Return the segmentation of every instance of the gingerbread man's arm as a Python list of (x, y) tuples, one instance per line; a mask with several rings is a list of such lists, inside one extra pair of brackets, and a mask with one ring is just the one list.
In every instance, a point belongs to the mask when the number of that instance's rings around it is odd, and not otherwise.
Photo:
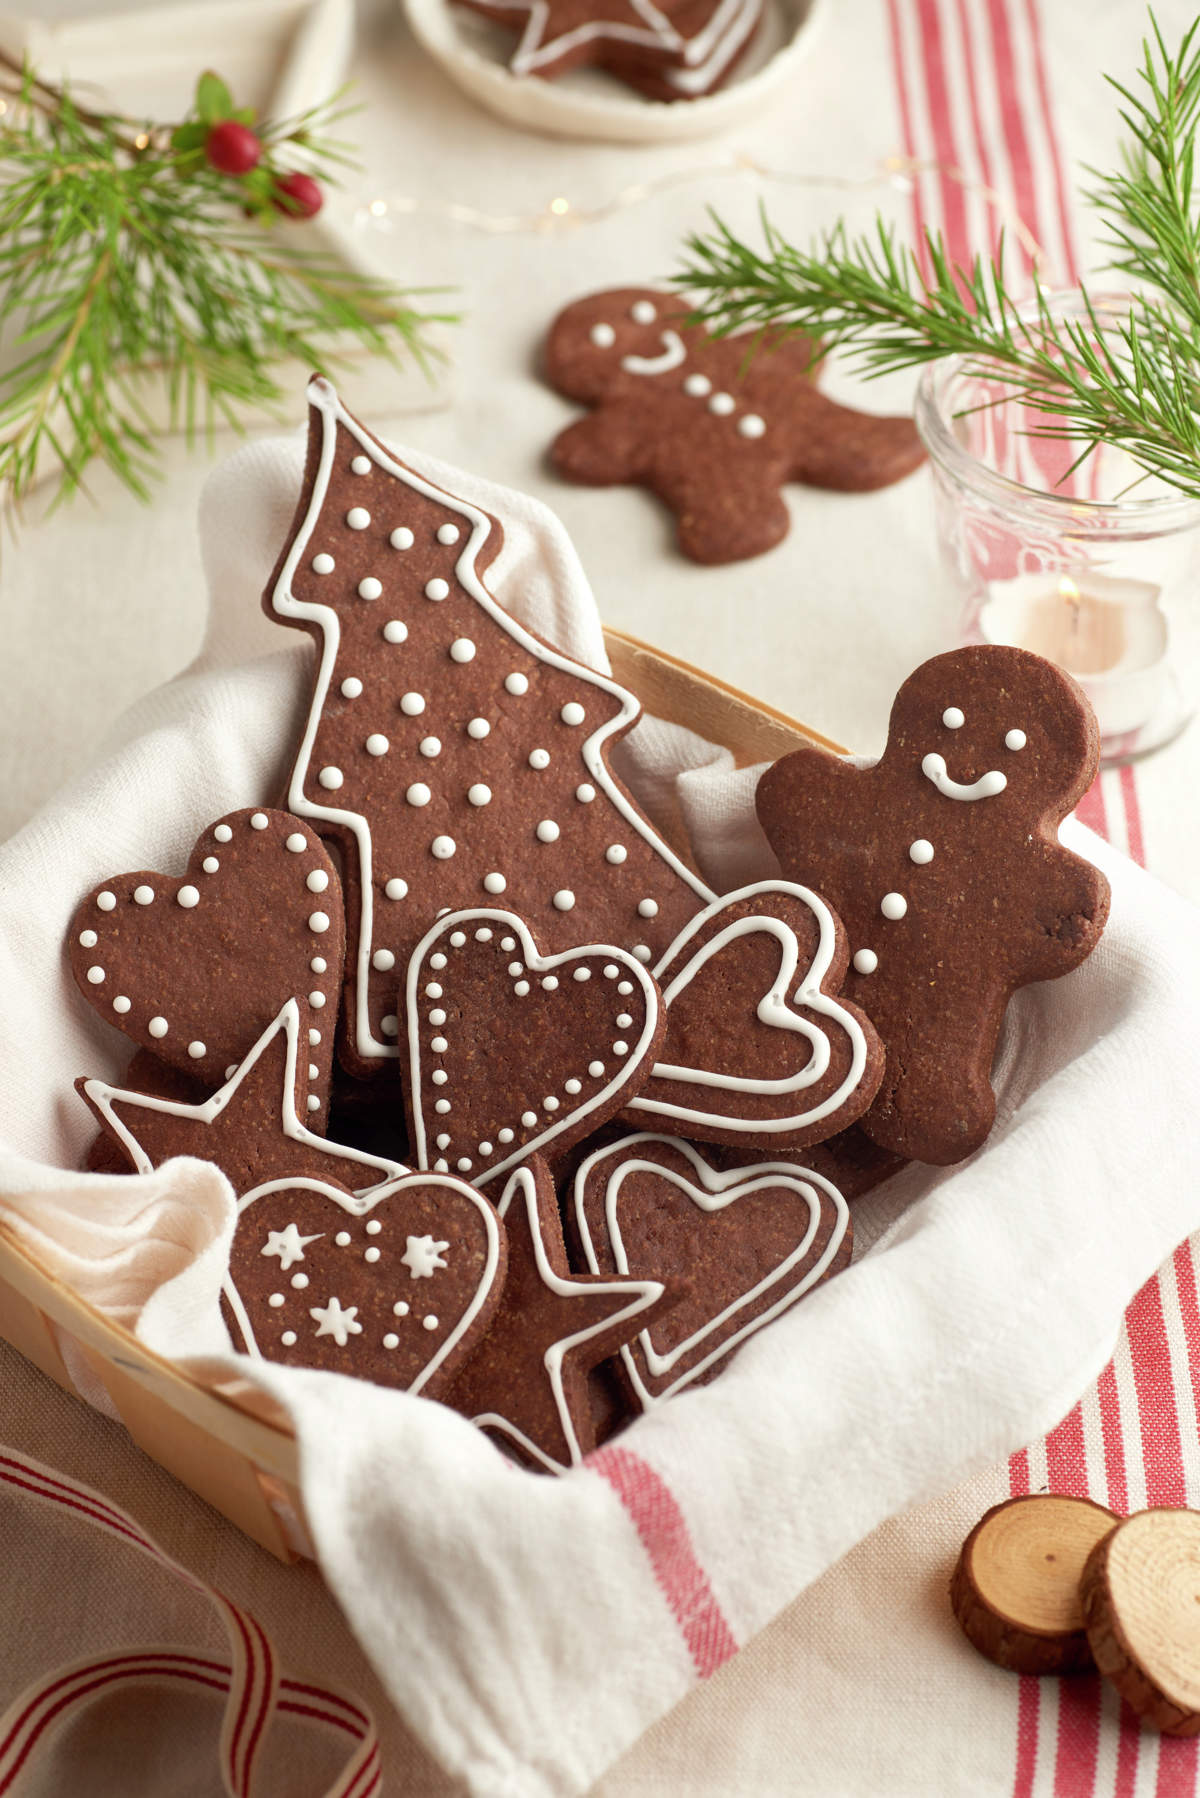
[(912, 420), (905, 416), (880, 416), (864, 413), (834, 403), (809, 383), (797, 382), (791, 395), (789, 431), (793, 448), (792, 477), (813, 486), (847, 492), (872, 490), (893, 484), (918, 467), (926, 455)]
[(1020, 982), (1054, 978), (1069, 972), (1083, 962), (1096, 945), (1107, 919), (1110, 901), (1110, 885), (1102, 873), (1089, 862), (1056, 843), (1038, 843), (1039, 864), (1032, 869), (1028, 890), (1031, 901), (1028, 932), (1021, 942)]
[(824, 891), (830, 866), (831, 830), (849, 822), (850, 808), (855, 807), (863, 771), (821, 747), (804, 745), (784, 756), (762, 775), (755, 795), (759, 820), (788, 878)]
[(557, 471), (569, 479), (587, 485), (613, 485), (640, 480), (644, 465), (638, 448), (644, 441), (636, 416), (628, 406), (607, 404), (580, 418), (561, 432), (552, 445), (550, 458)]

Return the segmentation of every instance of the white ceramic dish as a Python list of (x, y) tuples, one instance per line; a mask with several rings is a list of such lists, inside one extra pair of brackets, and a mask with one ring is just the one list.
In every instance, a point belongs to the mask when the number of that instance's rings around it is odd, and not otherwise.
[(760, 117), (763, 110), (791, 82), (808, 50), (828, 0), (766, 0), (764, 20), (752, 45), (725, 87), (701, 99), (666, 102), (647, 99), (601, 70), (579, 69), (554, 81), (514, 76), (506, 65), (516, 41), (514, 34), (445, 0), (403, 0), (416, 39), (456, 85), (493, 114), (520, 128), (556, 137), (630, 143), (667, 143), (711, 135)]

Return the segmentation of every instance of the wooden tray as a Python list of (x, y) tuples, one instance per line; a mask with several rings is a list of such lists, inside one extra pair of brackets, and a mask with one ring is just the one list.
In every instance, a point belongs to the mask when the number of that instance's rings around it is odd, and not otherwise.
[[(285, 1417), (265, 1395), (245, 1381), (227, 1387), (210, 1384), (146, 1349), (128, 1332), (82, 1300), (36, 1260), (0, 1218), (0, 1335), (73, 1396), (91, 1380), (98, 1381), (134, 1440), (150, 1456), (269, 1551), (286, 1561), (311, 1552), (299, 1495), (296, 1444)], [(678, 723), (731, 750), (739, 767), (776, 759), (802, 741), (814, 741), (836, 751), (840, 746), (717, 679), (624, 633), (608, 630), (605, 636), (615, 678), (636, 693), (648, 713)]]

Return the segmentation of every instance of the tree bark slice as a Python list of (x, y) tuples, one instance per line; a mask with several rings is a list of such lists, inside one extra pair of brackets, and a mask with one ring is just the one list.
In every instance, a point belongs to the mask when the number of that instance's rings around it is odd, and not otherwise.
[(1007, 1500), (986, 1512), (965, 1540), (950, 1586), (953, 1612), (969, 1641), (986, 1658), (1007, 1670), (1038, 1675), (1082, 1671), (1094, 1666), (1079, 1594), (1080, 1576), (1092, 1550), (1120, 1521), (1113, 1513), (1088, 1500), (1054, 1495), (1037, 1495)]
[(1098, 1543), (1088, 1558), (1080, 1587), (1088, 1637), (1097, 1666), (1145, 1723), (1166, 1734), (1185, 1736), (1200, 1734), (1200, 1514), (1181, 1509), (1159, 1508), (1135, 1514)]

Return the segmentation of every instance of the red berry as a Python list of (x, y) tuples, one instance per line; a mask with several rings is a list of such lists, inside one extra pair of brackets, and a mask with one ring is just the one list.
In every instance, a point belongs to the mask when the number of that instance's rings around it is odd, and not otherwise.
[(210, 165), (219, 172), (230, 175), (242, 175), (253, 169), (258, 163), (262, 154), (262, 145), (256, 134), (245, 125), (233, 120), (225, 120), (213, 125), (205, 141), (205, 154)]
[(323, 194), (317, 182), (310, 176), (301, 172), (293, 172), (276, 179), (273, 202), (276, 208), (290, 217), (311, 218), (319, 212), (323, 204)]

